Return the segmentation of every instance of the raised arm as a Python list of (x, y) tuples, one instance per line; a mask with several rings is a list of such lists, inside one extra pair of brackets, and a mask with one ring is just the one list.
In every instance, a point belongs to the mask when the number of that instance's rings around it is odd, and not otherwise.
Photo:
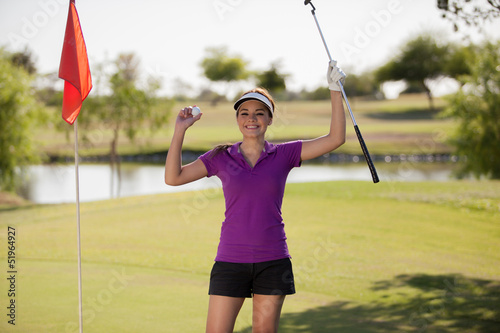
[(175, 129), (167, 156), (165, 166), (165, 183), (168, 185), (176, 186), (185, 184), (202, 178), (207, 176), (207, 171), (202, 161), (198, 159), (192, 163), (182, 166), (182, 146), (187, 129), (200, 119), (202, 115), (201, 113), (194, 117), (191, 113), (192, 109), (189, 107), (181, 110), (176, 119)]
[(338, 83), (339, 79), (343, 82), (346, 76), (342, 70), (336, 66), (336, 61), (331, 61), (329, 65), (328, 74), (327, 76), (330, 90), (332, 114), (331, 119), (329, 134), (310, 140), (304, 140), (302, 145), (301, 156), (301, 160), (307, 160), (315, 158), (330, 152), (338, 148), (345, 142), (346, 134), (346, 120), (342, 97)]

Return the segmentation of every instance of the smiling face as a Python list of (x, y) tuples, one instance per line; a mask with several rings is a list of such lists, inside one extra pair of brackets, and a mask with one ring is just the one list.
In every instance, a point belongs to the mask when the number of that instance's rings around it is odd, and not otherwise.
[(250, 100), (243, 103), (240, 107), (237, 114), (237, 121), (239, 128), (242, 133), (244, 137), (255, 138), (255, 137), (264, 136), (268, 126), (272, 123), (272, 119), (270, 116), (270, 112), (266, 106), (262, 103), (258, 101), (254, 100)]

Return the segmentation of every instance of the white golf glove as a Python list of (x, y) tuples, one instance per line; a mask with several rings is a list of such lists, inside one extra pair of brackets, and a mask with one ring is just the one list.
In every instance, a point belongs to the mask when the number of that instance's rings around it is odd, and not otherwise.
[(335, 60), (331, 60), (329, 64), (327, 75), (328, 85), (329, 85), (329, 89), (335, 91), (341, 91), (340, 86), (338, 82), (340, 81), (343, 85), (345, 81), (346, 76), (347, 76), (337, 65), (337, 61)]

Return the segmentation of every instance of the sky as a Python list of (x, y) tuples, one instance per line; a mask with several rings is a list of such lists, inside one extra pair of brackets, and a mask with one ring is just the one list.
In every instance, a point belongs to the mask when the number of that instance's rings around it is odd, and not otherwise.
[[(313, 89), (326, 83), (328, 58), (309, 6), (304, 6), (303, 0), (186, 0), (182, 1), (164, 0), (77, 0), (76, 5), (88, 51), (91, 73), (98, 63), (116, 59), (119, 54), (133, 52), (140, 58), (143, 73), (160, 78), (162, 83), (161, 94), (170, 96), (179, 92), (180, 81), (196, 90), (209, 86), (209, 81), (203, 77), (200, 63), (206, 54), (206, 48), (226, 46), (230, 54), (241, 57), (248, 62), (248, 69), (260, 71), (269, 69), (272, 63), (280, 62), (280, 72), (288, 74), (287, 86), (290, 90)], [(436, 7), (436, 0), (314, 0), (317, 18), (332, 56), (346, 73), (358, 74), (384, 64), (394, 56), (405, 41), (423, 32), (430, 31), (448, 40), (462, 41), (463, 35), (453, 33), (451, 23), (441, 18), (441, 13)], [(33, 52), (39, 74), (58, 71), (67, 17), (69, 0), (0, 0), (0, 45), (11, 51), (20, 51), (27, 47)], [(485, 33), (472, 32), (475, 41), (485, 38), (500, 39), (500, 21), (486, 25)], [(234, 85), (239, 89), (251, 88), (252, 83)]]

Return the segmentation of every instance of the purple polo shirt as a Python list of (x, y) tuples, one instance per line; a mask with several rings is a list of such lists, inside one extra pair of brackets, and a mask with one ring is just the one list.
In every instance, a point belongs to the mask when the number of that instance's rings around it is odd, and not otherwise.
[(208, 177), (217, 176), (221, 179), (226, 204), (225, 219), (222, 224), (220, 241), (215, 261), (239, 263), (255, 263), (286, 258), (290, 257), (288, 250), (281, 211), (282, 204), (287, 176), (292, 168), (301, 166), (300, 154), (301, 156), (302, 141), (295, 141), (276, 145), (270, 144), (266, 140), (264, 150), (252, 169), (239, 151), (240, 142), (211, 158), (212, 150), (199, 157), (208, 171)]

